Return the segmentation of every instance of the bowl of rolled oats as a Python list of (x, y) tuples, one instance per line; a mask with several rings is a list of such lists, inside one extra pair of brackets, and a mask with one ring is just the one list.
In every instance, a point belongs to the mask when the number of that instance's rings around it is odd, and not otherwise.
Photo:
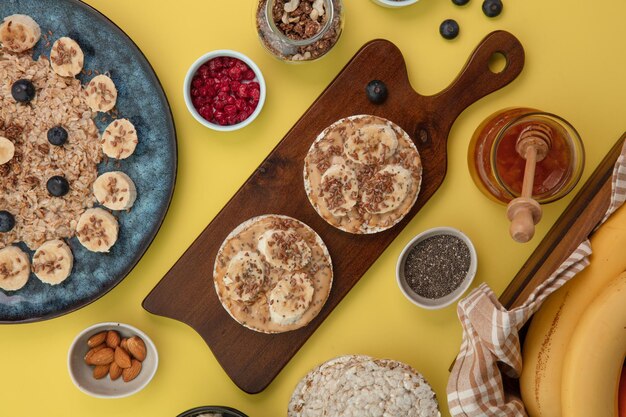
[[(169, 105), (157, 78), (142, 53), (120, 29), (93, 8), (73, 0), (56, 0), (57, 6), (49, 8), (35, 2), (9, 2), (0, 14), (0, 323), (40, 321), (73, 311), (99, 298), (123, 279), (139, 260), (158, 231), (169, 205), (176, 176), (176, 137)], [(102, 47), (105, 39), (112, 47)]]

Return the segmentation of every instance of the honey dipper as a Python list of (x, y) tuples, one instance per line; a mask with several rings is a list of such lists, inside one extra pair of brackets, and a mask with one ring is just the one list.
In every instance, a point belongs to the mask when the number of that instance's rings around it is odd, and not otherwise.
[(508, 205), (507, 210), (507, 216), (511, 223), (509, 231), (512, 238), (516, 241), (522, 243), (528, 242), (533, 236), (535, 231), (535, 226), (540, 220), (542, 216), (542, 210), (539, 204), (532, 197), (536, 164), (547, 156), (552, 144), (552, 132), (550, 128), (543, 124), (537, 123), (526, 127), (519, 136), (516, 143), (516, 150), (519, 155), (526, 160), (521, 196), (512, 200)]

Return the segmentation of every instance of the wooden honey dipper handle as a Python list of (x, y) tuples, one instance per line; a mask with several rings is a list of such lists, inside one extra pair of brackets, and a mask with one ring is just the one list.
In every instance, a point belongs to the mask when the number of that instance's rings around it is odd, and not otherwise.
[(526, 160), (521, 196), (511, 201), (507, 208), (507, 217), (511, 221), (510, 232), (511, 237), (516, 241), (522, 243), (528, 242), (534, 235), (535, 226), (540, 220), (542, 216), (542, 210), (540, 206), (532, 197), (536, 164), (547, 156), (552, 143), (550, 128), (542, 124), (533, 124), (522, 131), (516, 142), (516, 152)]

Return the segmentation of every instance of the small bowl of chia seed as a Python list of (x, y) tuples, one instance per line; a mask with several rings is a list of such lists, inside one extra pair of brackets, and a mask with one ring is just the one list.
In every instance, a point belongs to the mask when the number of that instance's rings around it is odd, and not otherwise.
[(475, 276), (477, 268), (477, 257), (475, 249), (469, 238), (459, 230), (448, 227), (439, 227), (424, 231), (412, 239), (405, 247), (399, 257), (396, 268), (396, 276), (398, 285), (403, 294), (414, 304), (427, 309), (439, 309), (454, 303), (470, 286)]

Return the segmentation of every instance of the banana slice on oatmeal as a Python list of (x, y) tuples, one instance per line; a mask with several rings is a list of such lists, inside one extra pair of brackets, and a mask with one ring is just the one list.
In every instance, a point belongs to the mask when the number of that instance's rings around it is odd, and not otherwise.
[(4, 137), (0, 136), (0, 166), (12, 160), (14, 156), (15, 150), (13, 142), (8, 139)]
[(16, 14), (5, 17), (3, 22), (0, 26), (0, 41), (4, 47), (13, 52), (23, 52), (34, 47), (41, 35), (41, 31), (40, 27), (30, 16), (19, 14)]
[(27, 254), (16, 246), (8, 246), (0, 250), (0, 288), (7, 291), (14, 291), (23, 287), (28, 281), (30, 274), (30, 262)]
[(88, 105), (93, 111), (106, 112), (110, 111), (115, 106), (117, 98), (117, 90), (112, 80), (108, 76), (100, 74), (93, 78), (86, 87), (86, 100)]
[(292, 230), (268, 230), (260, 236), (258, 243), (258, 250), (265, 258), (271, 266), (289, 271), (293, 271), (301, 269), (308, 265), (312, 258), (311, 249), (300, 235)]
[(93, 184), (93, 193), (100, 204), (112, 210), (126, 210), (132, 207), (136, 199), (137, 193), (135, 185), (132, 179), (127, 175), (120, 171), (114, 171), (105, 173), (98, 177)]
[(127, 119), (117, 119), (107, 126), (102, 136), (102, 148), (104, 153), (109, 157), (117, 159), (125, 159), (134, 153), (135, 150), (138, 143), (138, 138), (136, 130), (133, 124)]
[(94, 252), (109, 252), (110, 248), (116, 243), (118, 236), (119, 226), (116, 218), (109, 212), (101, 208), (93, 208), (85, 211), (80, 217), (77, 225), (76, 234), (80, 243), (88, 250)]
[(52, 285), (56, 285), (64, 281), (70, 274), (72, 270), (74, 258), (70, 247), (64, 241), (56, 239), (46, 242), (38, 248), (33, 256), (32, 269), (35, 275), (43, 282)]
[(68, 37), (62, 37), (55, 41), (50, 52), (50, 61), (51, 67), (55, 73), (63, 77), (73, 77), (80, 73), (83, 67), (84, 61), (84, 55), (82, 50), (76, 41)]
[(304, 314), (308, 310), (314, 295), (314, 288), (306, 273), (298, 272), (282, 278), (271, 291), (269, 297), (269, 307), (270, 317), (272, 321), (280, 325), (289, 325), (298, 321)]

